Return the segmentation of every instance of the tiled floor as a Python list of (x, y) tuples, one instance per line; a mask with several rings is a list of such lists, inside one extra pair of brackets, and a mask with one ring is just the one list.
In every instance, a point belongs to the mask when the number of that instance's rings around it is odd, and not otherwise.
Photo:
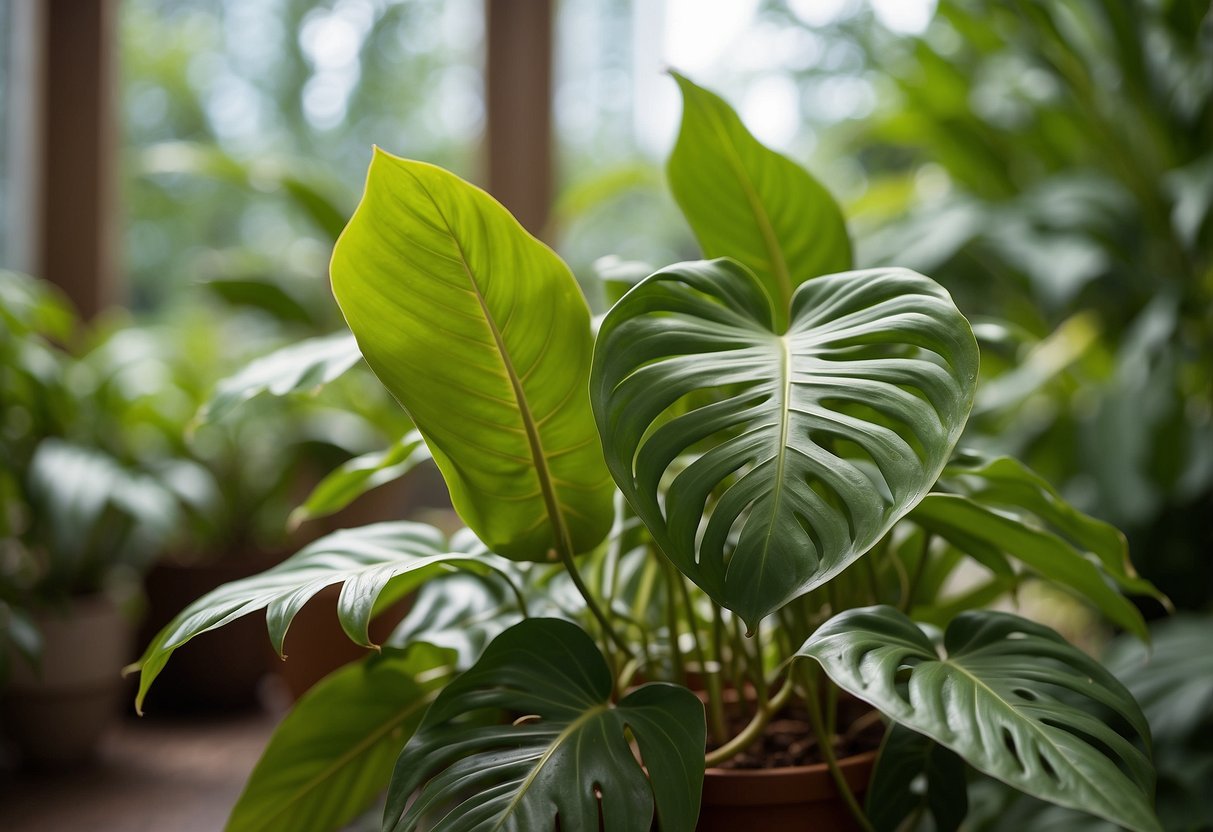
[(4, 832), (218, 832), (277, 721), (279, 715), (260, 712), (225, 718), (191, 719), (161, 717), (125, 720), (107, 737), (96, 762), (66, 774), (23, 773), (0, 782), (0, 829)]

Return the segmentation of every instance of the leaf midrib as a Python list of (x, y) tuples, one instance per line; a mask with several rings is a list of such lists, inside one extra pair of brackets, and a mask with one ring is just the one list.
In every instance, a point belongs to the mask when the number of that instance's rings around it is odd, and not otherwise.
[(519, 376), (508, 353), (502, 333), (498, 327), (469, 263), (462, 245), (441, 207), (424, 183), (413, 171), (405, 169), (430, 201), (442, 222), (448, 235), (455, 247), (472, 292), (477, 301), (486, 324), (492, 336), (506, 376), (510, 383), (524, 428), (547, 513), (552, 524), (555, 540), (571, 558), (574, 554), (571, 537), (563, 516), (539, 431)]
[(512, 815), (543, 768), (563, 743), (579, 731), (589, 721), (610, 709), (609, 704), (603, 703), (589, 709), (563, 729), (551, 743), (520, 785), (510, 802), (503, 810), (491, 832), (498, 832)]
[(281, 802), (278, 808), (271, 814), (266, 816), (260, 825), (251, 827), (253, 829), (271, 829), (269, 823), (282, 815), (315, 789), (319, 784), (339, 770), (350, 764), (368, 748), (373, 745), (405, 721), (418, 710), (429, 705), (442, 689), (436, 687), (397, 713), (392, 717), (354, 746), (332, 761), (289, 797)]
[(769, 216), (761, 202), (755, 186), (748, 176), (737, 149), (728, 136), (726, 125), (714, 108), (706, 108), (712, 128), (725, 150), (725, 155), (738, 181), (755, 217), (759, 231), (771, 262), (772, 273), (776, 279), (782, 296), (775, 301), (780, 304), (776, 312), (776, 320), (785, 321), (789, 313), (793, 289), (790, 271)]
[(770, 545), (775, 533), (775, 528), (784, 489), (784, 472), (786, 465), (790, 417), (791, 374), (791, 362), (790, 341), (787, 336), (777, 336), (776, 340), (780, 349), (781, 384), (782, 394), (780, 406), (780, 422), (778, 443), (775, 460), (775, 485), (772, 494), (771, 519), (768, 525), (758, 566), (756, 584), (760, 584), (764, 575)]
[[(962, 664), (949, 657), (938, 662), (954, 668), (966, 678), (970, 679), (976, 687), (986, 692), (996, 702), (1016, 717), (1017, 721), (1028, 726), (1034, 735), (1063, 759), (1070, 760), (1069, 756), (1057, 745), (1036, 720), (1031, 719), (1022, 714), (1007, 700)], [(1070, 770), (1096, 794), (1103, 795), (1103, 791), (1099, 785), (1086, 776), (1080, 767), (1071, 763)], [(943, 740), (936, 739), (942, 744), (947, 745)]]

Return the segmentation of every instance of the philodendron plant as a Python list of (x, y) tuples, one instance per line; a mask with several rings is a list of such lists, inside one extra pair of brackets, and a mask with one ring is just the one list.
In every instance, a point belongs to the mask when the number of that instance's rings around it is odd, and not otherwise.
[[(978, 383), (978, 347), (968, 323), (944, 289), (926, 276), (898, 268), (855, 271), (842, 213), (827, 193), (803, 168), (757, 143), (723, 100), (676, 75), (685, 99), (682, 131), (669, 165), (669, 184), (709, 259), (659, 268), (630, 287), (595, 326), (569, 268), (485, 192), (436, 167), (375, 151), (362, 202), (336, 246), (331, 270), (334, 293), (366, 361), (410, 415), (468, 528), (451, 539), (422, 523), (396, 522), (334, 533), (260, 576), (224, 586), (190, 606), (151, 643), (141, 661), (140, 700), (175, 647), (239, 616), (263, 609), (277, 649), (295, 612), (325, 585), (343, 583), (337, 615), (350, 638), (369, 647), (369, 618), (424, 582), (409, 618), (374, 655), (319, 684), (282, 723), (233, 812), (230, 830), (334, 830), (368, 808), (387, 784), (383, 830), (609, 830), (694, 830), (705, 773), (753, 747), (773, 717), (795, 704), (861, 826), (888, 830), (930, 811), (937, 829), (954, 829), (965, 814), (965, 779), (985, 774), (1039, 798), (1146, 832), (1156, 830), (1148, 728), (1133, 697), (1108, 673), (1052, 630), (1015, 615), (979, 609), (1032, 579), (1054, 583), (1096, 608), (1121, 628), (1145, 636), (1142, 618), (1122, 592), (1156, 594), (1134, 574), (1117, 531), (1072, 509), (1048, 484), (1011, 459), (984, 459), (956, 451)], [(882, 714), (888, 728), (864, 808), (848, 789), (837, 760), (840, 690)]]

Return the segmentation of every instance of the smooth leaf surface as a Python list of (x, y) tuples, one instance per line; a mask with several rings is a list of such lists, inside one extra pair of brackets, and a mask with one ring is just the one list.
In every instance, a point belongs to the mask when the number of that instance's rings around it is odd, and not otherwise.
[(671, 191), (709, 259), (728, 255), (752, 269), (775, 304), (775, 330), (783, 332), (794, 290), (808, 279), (853, 268), (851, 246), (842, 212), (827, 190), (800, 165), (758, 143), (726, 101), (674, 72), (683, 97), (683, 115), (678, 140), (668, 163), (668, 177)]
[(397, 756), (418, 725), (431, 701), (450, 675), (441, 650), (413, 648), (404, 654), (394, 652), (350, 664), (322, 679), (303, 696), (275, 730), (228, 819), (227, 832), (332, 832), (368, 810), (388, 783)]
[(218, 420), (243, 402), (263, 393), (279, 396), (317, 389), (340, 376), (357, 364), (361, 357), (357, 343), (349, 334), (341, 333), (303, 340), (255, 360), (238, 372), (219, 383), (211, 399), (198, 414), (197, 421)]
[[(661, 832), (690, 832), (696, 824), (704, 767), (705, 722), (702, 703), (686, 688), (653, 682), (637, 689), (615, 704), (611, 703), (612, 674), (589, 636), (574, 624), (554, 619), (528, 619), (505, 631), (492, 642), (480, 660), (441, 693), (399, 759), (389, 790), (384, 831), (405, 832), (423, 828), (435, 830), (541, 832), (554, 829), (626, 832), (651, 829), (655, 809)], [(467, 718), (486, 710), (523, 718), (513, 724)], [(645, 768), (635, 758), (627, 733), (629, 729)]]
[(595, 354), (590, 392), (612, 475), (668, 557), (715, 600), (740, 614), (751, 625), (788, 601), (824, 583), (862, 555), (926, 494), (945, 464), (964, 425), (973, 398), (978, 358), (972, 331), (945, 291), (928, 278), (899, 268), (852, 272), (816, 278), (797, 289), (788, 333), (776, 334), (769, 301), (757, 280), (735, 261), (723, 259), (678, 264), (651, 276), (626, 295), (604, 318)]
[(963, 613), (950, 624), (944, 636), (942, 653), (910, 619), (891, 607), (868, 607), (843, 612), (824, 624), (797, 653), (815, 659), (841, 688), (876, 707), (892, 720), (952, 750), (978, 770), (1032, 796), (1120, 823), (1137, 832), (1162, 832), (1152, 808), (1153, 770), (1149, 759), (1134, 743), (1150, 744), (1145, 718), (1129, 692), (1104, 668), (1048, 628), (1005, 613), (983, 611)]
[(295, 527), (306, 521), (328, 516), (344, 508), (364, 494), (380, 486), (401, 478), (419, 464), (431, 458), (427, 447), (419, 432), (411, 431), (385, 449), (369, 453), (350, 459), (326, 475), (313, 489), (305, 501), (291, 512), (288, 525)]
[(317, 540), (278, 565), (258, 575), (225, 584), (189, 605), (158, 633), (137, 663), (128, 669), (141, 671), (136, 707), (140, 708), (147, 690), (175, 650), (199, 634), (218, 628), (247, 614), (264, 609), (271, 642), (280, 655), (288, 627), (299, 610), (316, 594), (329, 585), (343, 584), (338, 599), (338, 619), (344, 631), (356, 644), (372, 647), (367, 630), (373, 615), (429, 578), (458, 567), (480, 571), (505, 568), (509, 562), (487, 553), (472, 555), (452, 550), (440, 531), (424, 524), (409, 522), (388, 522), (336, 532)]
[(1103, 573), (1077, 549), (1058, 536), (991, 509), (966, 496), (953, 494), (931, 493), (912, 512), (914, 522), (985, 563), (993, 562), (991, 556), (1018, 560), (1039, 575), (1070, 590), (1093, 605), (1116, 624), (1143, 639), (1149, 638), (1145, 622), (1136, 606), (1108, 583)]
[(951, 461), (943, 473), (941, 484), (948, 490), (967, 495), (980, 504), (999, 512), (1012, 514), (1025, 520), (1031, 525), (1056, 535), (1078, 550), (1093, 556), (1103, 572), (1125, 591), (1154, 598), (1165, 604), (1169, 603), (1159, 590), (1138, 575), (1132, 563), (1125, 535), (1113, 525), (1082, 513), (1066, 501), (1048, 481), (1019, 461), (1009, 457), (988, 458), (967, 452)]
[(406, 409), (429, 446), (461, 517), (493, 551), (518, 560), (547, 560), (553, 550), (579, 554), (596, 546), (610, 529), (612, 490), (589, 408), (587, 382), (592, 348), (588, 308), (568, 267), (487, 194), (438, 167), (397, 158), (376, 149), (363, 200), (335, 248), (331, 268), (333, 291), (373, 371)]
[(865, 812), (877, 832), (896, 832), (904, 820), (914, 813), (929, 810), (933, 820), (935, 832), (957, 832), (968, 811), (966, 768), (960, 757), (921, 734), (894, 723), (886, 733), (865, 799)]

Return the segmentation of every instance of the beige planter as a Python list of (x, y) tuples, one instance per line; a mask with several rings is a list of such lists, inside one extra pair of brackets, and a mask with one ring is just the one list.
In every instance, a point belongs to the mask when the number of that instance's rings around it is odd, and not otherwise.
[(24, 659), (13, 657), (11, 676), (3, 696), (3, 728), (19, 747), (28, 763), (45, 766), (64, 766), (88, 759), (118, 712), (123, 686), (120, 673), (130, 654), (131, 628), (112, 600), (99, 596), (74, 599), (66, 610), (49, 610), (38, 613), (34, 619), (44, 642), (40, 668), (31, 668)]

